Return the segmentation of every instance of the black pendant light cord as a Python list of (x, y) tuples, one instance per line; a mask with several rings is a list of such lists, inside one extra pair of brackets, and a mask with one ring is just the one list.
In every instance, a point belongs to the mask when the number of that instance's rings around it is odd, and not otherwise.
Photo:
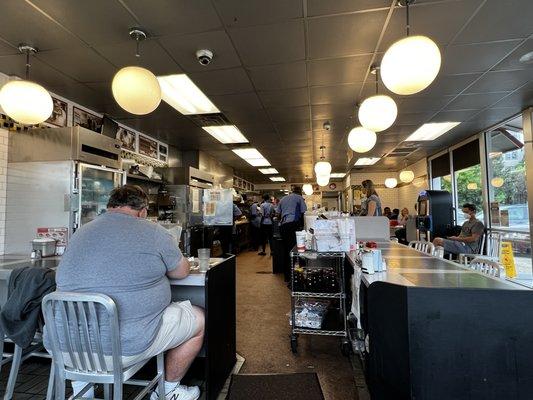
[(408, 0), (406, 2), (406, 20), (407, 18), (406, 31), (408, 37), (410, 34), (410, 22), (409, 5), (410, 1)]
[(375, 82), (376, 94), (377, 96), (379, 92), (378, 89), (378, 83), (379, 77), (378, 78), (379, 70), (377, 67), (375, 70)]
[(140, 56), (140, 43), (139, 38), (136, 38), (136, 51), (135, 55), (138, 59)]
[(30, 50), (28, 49), (26, 49), (26, 67), (25, 74), (26, 80), (29, 80), (31, 63), (30, 62)]

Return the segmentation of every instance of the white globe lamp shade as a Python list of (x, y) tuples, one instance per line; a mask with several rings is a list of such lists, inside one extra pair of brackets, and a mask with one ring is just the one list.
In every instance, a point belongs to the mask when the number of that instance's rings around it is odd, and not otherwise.
[(474, 183), (468, 183), (467, 185), (467, 189), (470, 190), (477, 190), (478, 188), (478, 187), (477, 183), (473, 182)]
[(328, 175), (328, 180), (330, 174), (332, 170), (332, 167), (330, 163), (326, 161), (320, 161), (315, 164), (314, 170), (317, 176), (322, 175)]
[(351, 149), (356, 152), (360, 153), (364, 153), (369, 151), (375, 146), (377, 139), (376, 133), (370, 130), (363, 127), (354, 127), (350, 132), (348, 136), (348, 144)]
[(6, 115), (7, 115), (18, 123), (30, 125), (42, 123), (48, 119), (52, 113), (53, 109), (53, 101), (48, 91), (43, 87), (37, 83), (25, 80), (14, 80), (5, 84), (0, 91), (0, 105)]
[(496, 188), (500, 188), (504, 183), (504, 179), (501, 177), (495, 177), (491, 179), (491, 185)]
[(330, 176), (328, 175), (321, 175), (317, 176), (317, 183), (318, 185), (324, 187), (322, 186), (326, 186), (329, 184)]
[(314, 191), (312, 185), (310, 184), (304, 184), (302, 187), (302, 189), (305, 195), (312, 195)]
[(150, 71), (144, 68), (133, 66), (128, 66), (118, 71), (115, 75), (112, 82), (112, 93), (117, 103), (125, 110), (133, 114), (140, 115), (145, 115), (155, 110), (161, 102), (161, 89), (158, 81), (155, 75)]
[(382, 81), (389, 90), (400, 95), (409, 95), (417, 93), (428, 87), (436, 77), (440, 69), (441, 63), (441, 55), (438, 46), (429, 38), (425, 36), (409, 36), (398, 41), (391, 45), (383, 57), (380, 70)]
[(405, 171), (401, 171), (399, 175), (400, 181), (406, 183), (411, 183), (414, 179), (414, 172), (410, 170), (403, 170)]
[(395, 178), (387, 178), (384, 183), (387, 188), (395, 188), (397, 185), (397, 179)]
[(396, 119), (398, 112), (397, 106), (394, 100), (390, 97), (386, 95), (375, 95), (364, 100), (360, 106), (358, 113), (359, 120), (362, 126), (367, 129), (374, 132), (380, 132), (389, 128), (393, 124)]

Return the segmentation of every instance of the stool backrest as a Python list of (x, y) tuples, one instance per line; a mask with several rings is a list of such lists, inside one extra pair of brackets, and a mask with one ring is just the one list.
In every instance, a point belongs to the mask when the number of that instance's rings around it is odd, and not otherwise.
[(438, 258), (444, 258), (444, 247), (440, 246), (435, 246), (433, 251), (432, 255)]
[(489, 259), (478, 257), (471, 261), (469, 267), (474, 270), (478, 271), (484, 274), (495, 277), (500, 277), (502, 268), (498, 262)]
[[(103, 374), (107, 375), (122, 373), (121, 351), (118, 316), (117, 308), (113, 300), (107, 295), (86, 293), (62, 292), (56, 291), (45, 296), (42, 303), (46, 333), (51, 346), (52, 356), (57, 368), (61, 371), (67, 366), (69, 371), (88, 375)], [(112, 362), (111, 364), (104, 354), (104, 344), (102, 338), (102, 326), (106, 329), (110, 339)]]
[(408, 245), (418, 251), (426, 253), (432, 255), (434, 254), (435, 247), (434, 246), (431, 242), (423, 241), (410, 241)]
[(488, 257), (495, 258), (499, 259), (500, 255), (501, 243), (501, 234), (497, 232), (491, 232), (487, 234), (486, 245), (486, 254)]

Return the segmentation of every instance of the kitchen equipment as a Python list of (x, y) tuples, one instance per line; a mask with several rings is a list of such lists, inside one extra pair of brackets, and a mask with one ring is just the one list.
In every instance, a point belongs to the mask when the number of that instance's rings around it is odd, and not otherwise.
[(33, 129), (28, 131), (10, 132), (7, 175), (7, 195), (6, 206), (10, 213), (10, 217), (6, 222), (5, 254), (18, 254), (27, 252), (27, 245), (35, 236), (38, 228), (67, 228), (69, 237), (80, 227), (106, 211), (110, 190), (125, 184), (125, 171), (119, 170), (121, 157), (120, 142), (81, 127), (67, 128)]
[[(43, 257), (48, 257), (56, 255), (56, 240), (51, 238), (36, 238), (31, 241), (32, 249), (32, 258), (36, 258)], [(35, 251), (35, 257), (33, 256)]]

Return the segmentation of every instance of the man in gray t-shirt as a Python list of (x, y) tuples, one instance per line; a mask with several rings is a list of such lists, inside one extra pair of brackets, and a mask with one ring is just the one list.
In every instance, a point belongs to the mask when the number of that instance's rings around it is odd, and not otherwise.
[[(84, 293), (101, 293), (110, 296), (116, 303), (118, 310), (123, 361), (125, 366), (147, 359), (166, 350), (166, 367), (165, 390), (167, 399), (176, 398), (187, 400), (195, 400), (200, 396), (199, 388), (182, 386), (179, 382), (200, 350), (203, 342), (204, 324), (203, 311), (188, 302), (172, 303), (169, 279), (183, 279), (189, 275), (190, 265), (179, 249), (177, 240), (164, 227), (146, 220), (148, 198), (140, 187), (127, 185), (112, 191), (108, 204), (107, 212), (81, 228), (74, 234), (63, 255), (57, 273), (57, 290)], [(103, 327), (102, 338), (105, 353), (110, 354), (110, 340)], [(76, 392), (78, 382), (74, 382), (73, 387)]]
[(468, 203), (463, 205), (462, 211), (466, 220), (463, 224), (459, 236), (452, 236), (445, 239), (437, 237), (432, 241), (435, 246), (443, 246), (445, 252), (457, 255), (460, 254), (479, 254), (482, 249), (479, 248), (482, 235), (484, 234), (484, 226), (482, 222), (476, 219), (476, 206)]

